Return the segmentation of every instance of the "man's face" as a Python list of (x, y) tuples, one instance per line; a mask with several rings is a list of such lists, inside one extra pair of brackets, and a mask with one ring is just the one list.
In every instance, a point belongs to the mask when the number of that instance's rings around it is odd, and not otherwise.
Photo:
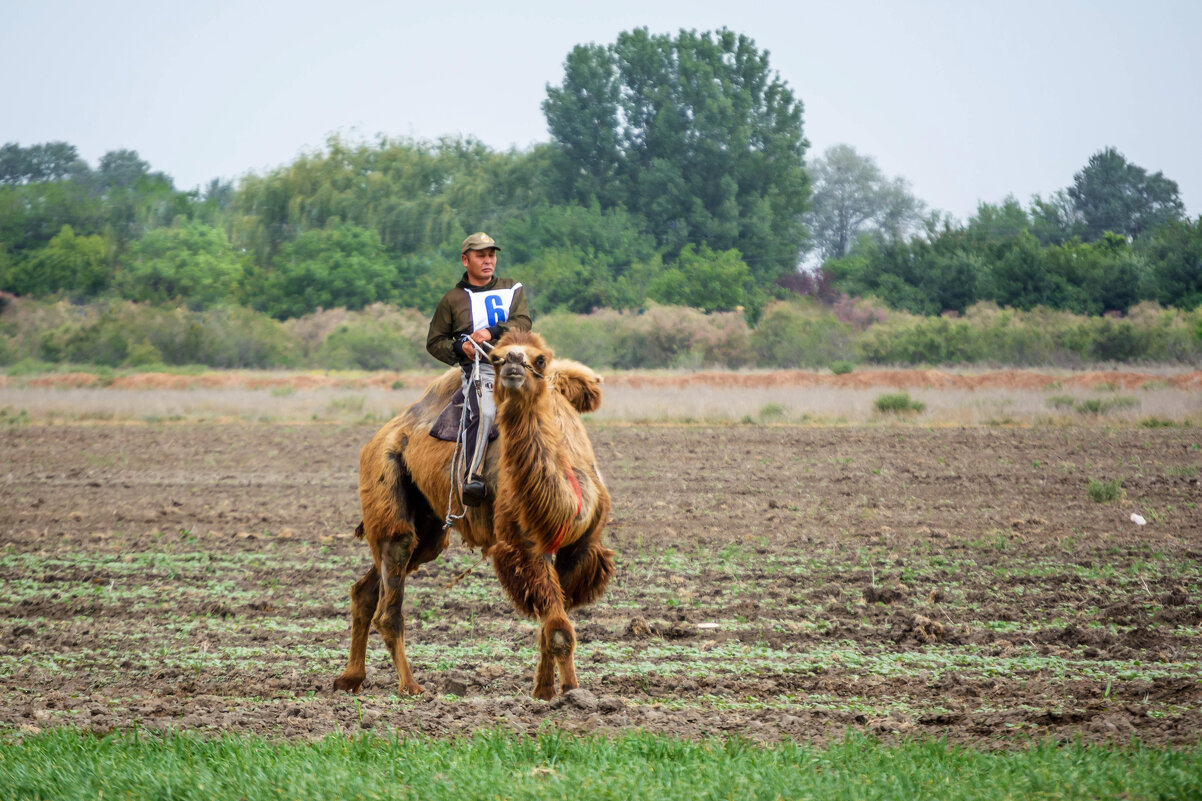
[(468, 282), (475, 286), (483, 286), (491, 280), (495, 271), (497, 257), (495, 248), (489, 248), (478, 250), (470, 250), (463, 253), (461, 259), (468, 276)]

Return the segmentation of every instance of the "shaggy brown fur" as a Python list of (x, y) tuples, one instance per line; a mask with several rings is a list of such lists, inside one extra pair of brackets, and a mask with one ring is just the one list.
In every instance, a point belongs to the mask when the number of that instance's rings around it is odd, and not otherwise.
[[(540, 620), (540, 658), (533, 695), (539, 698), (553, 698), (557, 669), (563, 691), (578, 686), (573, 660), (576, 637), (565, 612), (601, 597), (613, 573), (612, 551), (602, 546), (602, 530), (610, 509), (609, 495), (596, 467), (593, 450), (577, 413), (595, 410), (601, 403), (600, 377), (584, 365), (564, 360), (557, 361), (539, 336), (515, 331), (499, 341), (491, 356), (498, 376), (494, 393), (498, 409), (499, 446), (487, 450), (484, 476), (497, 502), (470, 509), (454, 526), (468, 546), (481, 548), (491, 558), (501, 585), (519, 612)], [(454, 368), (435, 381), (415, 404), (382, 427), (360, 452), (359, 485), (363, 520), (356, 532), (370, 547), (374, 565), (351, 589), (351, 647), (346, 671), (335, 681), (335, 688), (357, 693), (365, 677), (366, 642), (372, 625), (379, 631), (394, 660), (402, 693), (421, 693), (405, 658), (403, 605), (405, 576), (437, 557), (449, 543), (441, 522), (451, 491), (451, 462), (455, 444), (428, 437), (430, 427), (459, 386), (459, 371)]]

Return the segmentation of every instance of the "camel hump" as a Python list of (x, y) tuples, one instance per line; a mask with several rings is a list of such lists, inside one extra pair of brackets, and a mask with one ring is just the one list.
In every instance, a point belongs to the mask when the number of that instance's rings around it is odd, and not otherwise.
[(565, 359), (557, 359), (552, 362), (547, 378), (551, 385), (563, 396), (578, 413), (593, 412), (601, 406), (601, 386), (603, 378), (587, 366), (577, 361)]

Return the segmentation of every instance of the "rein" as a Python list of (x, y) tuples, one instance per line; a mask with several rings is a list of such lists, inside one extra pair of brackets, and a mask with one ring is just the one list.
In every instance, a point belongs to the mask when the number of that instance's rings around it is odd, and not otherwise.
[[(444, 531), (450, 529), (456, 521), (464, 518), (469, 510), (460, 497), (461, 512), (457, 514), (453, 513), (454, 502), (459, 484), (457, 477), (463, 469), (464, 434), (467, 424), (469, 404), (466, 394), (462, 406), (455, 447), (452, 457), (450, 477), (450, 488), (448, 493), (447, 510), (443, 526)], [(480, 370), (480, 348), (475, 348), (473, 352), (473, 365), (469, 380), (469, 391), (475, 391), (478, 398), (482, 393)]]

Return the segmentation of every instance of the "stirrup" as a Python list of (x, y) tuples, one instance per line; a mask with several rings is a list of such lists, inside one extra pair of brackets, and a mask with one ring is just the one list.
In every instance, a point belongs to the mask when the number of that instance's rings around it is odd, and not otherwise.
[(488, 488), (482, 476), (475, 474), (467, 481), (462, 485), (461, 494), (464, 505), (473, 507), (478, 506), (488, 500), (489, 495)]

